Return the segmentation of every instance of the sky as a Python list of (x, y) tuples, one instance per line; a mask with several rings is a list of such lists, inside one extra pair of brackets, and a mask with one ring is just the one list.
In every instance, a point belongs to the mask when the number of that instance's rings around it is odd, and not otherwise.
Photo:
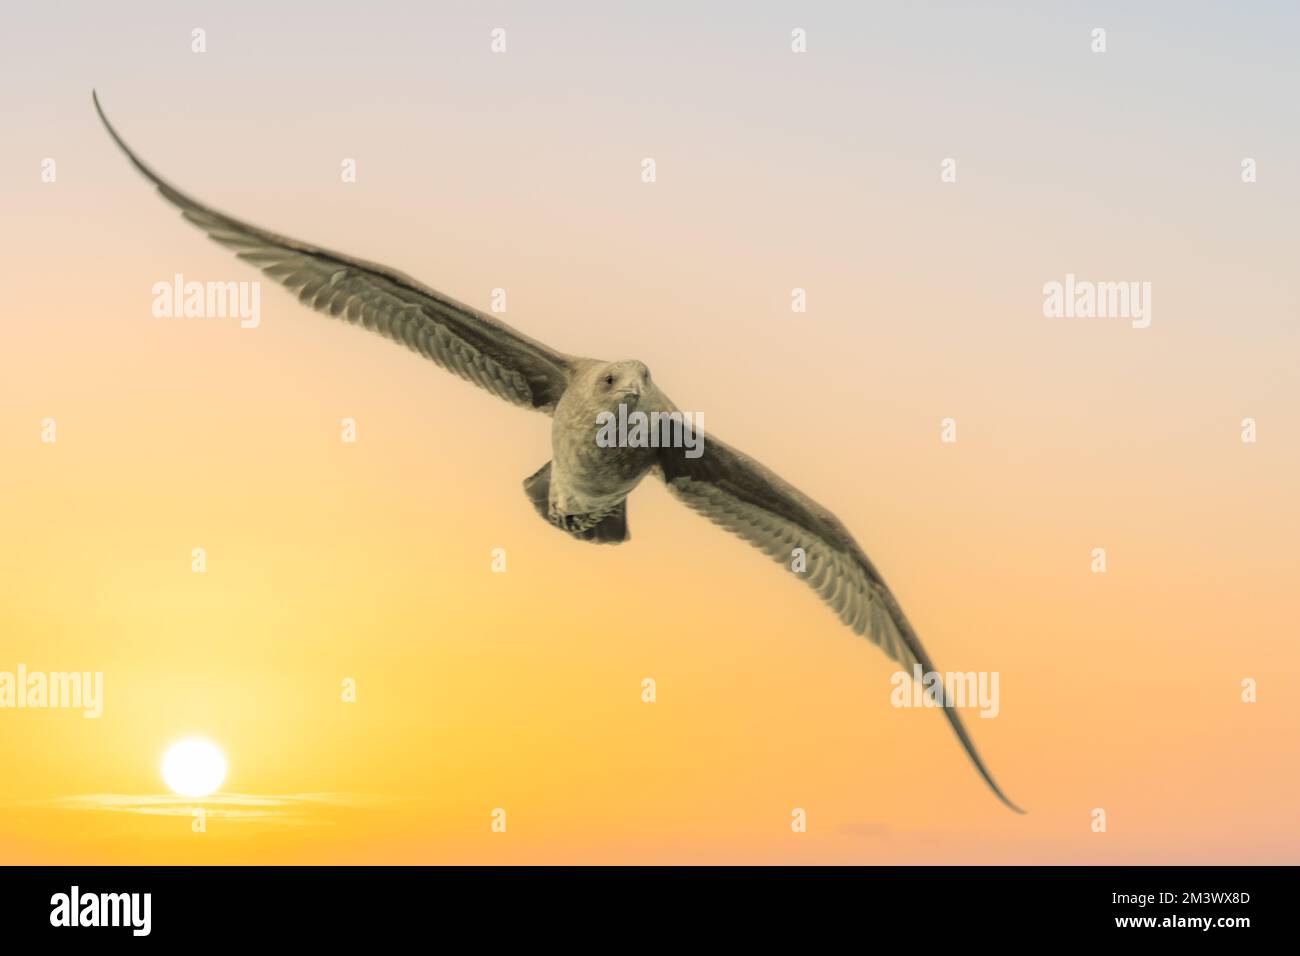
[[(1300, 717), (1286, 700), (1300, 673), (1297, 641), (1300, 290), (1295, 279), (1300, 11), (1288, 3), (831, 4), (190, 3), (26, 5), (0, 38), (5, 149), (0, 152), (0, 258), (6, 292), (0, 358), (0, 670), (103, 673), (103, 710), (0, 708), (0, 863), (1297, 863)], [(520, 484), (550, 457), (548, 420), (499, 401), (390, 342), (314, 313), (181, 219), (125, 161), (94, 117), (91, 89), (128, 143), (166, 178), (218, 209), (284, 234), (394, 267), (485, 311), (506, 290), (505, 321), (564, 352), (645, 362), (678, 405), (836, 513), (883, 573), (940, 670), (998, 675), (998, 715), (963, 714), (981, 753), (1024, 817), (993, 799), (936, 711), (892, 706), (894, 662), (842, 626), (809, 589), (645, 480), (629, 501), (630, 542), (612, 549), (575, 542), (537, 518)], [(155, 284), (260, 281), (260, 321), (154, 315)], [(217, 743), (229, 766), (220, 794), (193, 800), (170, 793), (158, 770), (168, 745), (193, 734)], [(1146, 316), (1045, 316), (1045, 286), (1068, 279), (1145, 287)]]

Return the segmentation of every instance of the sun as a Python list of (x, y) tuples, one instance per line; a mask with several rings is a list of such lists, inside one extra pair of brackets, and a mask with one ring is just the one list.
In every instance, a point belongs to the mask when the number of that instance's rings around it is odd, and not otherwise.
[(224, 781), (227, 769), (225, 757), (217, 746), (208, 740), (197, 737), (190, 737), (176, 742), (168, 748), (162, 759), (161, 774), (166, 784), (177, 794), (190, 797), (202, 797), (213, 793)]

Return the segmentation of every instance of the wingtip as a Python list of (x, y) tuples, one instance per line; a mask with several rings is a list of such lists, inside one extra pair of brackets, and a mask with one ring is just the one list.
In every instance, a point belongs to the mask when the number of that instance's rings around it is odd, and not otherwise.
[[(1026, 815), (1026, 811), (1008, 798), (996, 781), (980, 756), (957, 711), (952, 705), (945, 703), (943, 707), (944, 714), (951, 728), (959, 740), (977, 771), (992, 792), (1004, 805), (1017, 814)], [(927, 671), (933, 668), (927, 666)]]
[(979, 765), (982, 773), (986, 781), (997, 798), (1007, 807), (1014, 812), (1021, 815), (1027, 815), (1027, 811), (1012, 801), (1001, 789), (986, 771), (981, 762)]
[(1005, 794), (992, 778), (980, 761), (977, 765), (989, 786), (997, 798), (1008, 808), (1017, 814), (1022, 815), (1027, 815), (1027, 811), (1012, 801)]
[(126, 143), (113, 125), (108, 119), (97, 96), (97, 92), (92, 88), (92, 101), (101, 123), (110, 137), (123, 152), (131, 163), (148, 179), (152, 181), (159, 189), (173, 189), (136, 156)]
[(1016, 814), (1023, 815), (1027, 815), (1027, 811), (1011, 800), (1000, 788), (987, 772), (987, 768), (983, 767), (982, 761), (976, 764), (989, 788), (997, 799), (1005, 806)]
[[(104, 112), (101, 104), (98, 98), (97, 91), (92, 88), (92, 102), (96, 112), (102, 123), (110, 132), (114, 132)], [(116, 135), (113, 136), (116, 140)]]

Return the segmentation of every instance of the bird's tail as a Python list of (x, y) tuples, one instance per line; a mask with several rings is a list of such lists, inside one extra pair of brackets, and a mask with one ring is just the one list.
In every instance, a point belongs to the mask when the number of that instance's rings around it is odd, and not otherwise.
[(557, 518), (550, 514), (550, 485), (552, 462), (547, 462), (544, 466), (524, 481), (524, 489), (535, 509), (544, 519), (577, 539), (597, 543), (621, 543), (629, 539), (626, 509), (627, 503), (625, 498), (611, 511), (602, 515), (568, 515)]

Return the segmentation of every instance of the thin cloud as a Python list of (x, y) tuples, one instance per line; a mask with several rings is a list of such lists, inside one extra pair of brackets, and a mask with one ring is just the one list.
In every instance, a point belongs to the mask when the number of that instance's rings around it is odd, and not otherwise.
[(190, 817), (195, 809), (202, 809), (207, 817), (252, 822), (266, 822), (303, 825), (331, 823), (329, 818), (341, 811), (374, 809), (395, 802), (396, 798), (365, 794), (320, 792), (313, 793), (261, 795), (228, 793), (216, 793), (200, 799), (168, 794), (87, 794), (53, 798), (32, 805), (58, 810), (119, 813), (150, 816)]

